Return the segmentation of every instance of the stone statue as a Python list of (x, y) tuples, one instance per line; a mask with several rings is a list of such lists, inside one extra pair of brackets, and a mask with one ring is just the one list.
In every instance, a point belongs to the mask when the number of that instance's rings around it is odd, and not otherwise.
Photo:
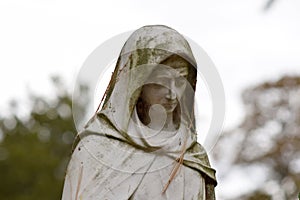
[(132, 34), (123, 46), (114, 71), (106, 91), (103, 106), (88, 123), (85, 129), (79, 133), (74, 145), (72, 156), (67, 169), (62, 199), (67, 200), (71, 199), (110, 200), (158, 200), (162, 199), (179, 200), (186, 199), (211, 200), (215, 199), (214, 189), (216, 185), (215, 170), (210, 167), (207, 154), (203, 147), (197, 143), (194, 112), (194, 96), (196, 88), (197, 66), (190, 47), (185, 38), (176, 31), (168, 27), (159, 25), (141, 27)]

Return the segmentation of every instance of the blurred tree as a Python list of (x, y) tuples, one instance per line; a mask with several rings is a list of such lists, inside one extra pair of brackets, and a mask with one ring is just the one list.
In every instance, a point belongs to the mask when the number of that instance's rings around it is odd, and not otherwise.
[[(32, 104), (32, 108), (28, 116), (20, 118), (13, 113), (11, 117), (2, 117), (0, 120), (0, 170), (1, 174), (0, 191), (0, 199), (29, 200), (41, 199), (46, 200), (60, 199), (63, 186), (64, 175), (71, 151), (71, 146), (77, 131), (74, 125), (71, 109), (72, 104), (72, 100), (60, 78), (53, 76), (52, 81), (55, 87), (56, 95), (53, 99), (47, 99), (35, 95), (31, 95), (30, 100)], [(18, 106), (16, 101), (12, 101), (11, 105), (12, 111), (17, 109)]]
[(247, 196), (243, 197), (244, 198), (248, 200), (270, 200), (273, 198), (269, 195), (264, 193), (265, 192), (256, 191), (251, 194)]
[(275, 2), (275, 0), (267, 0), (266, 5), (265, 3), (264, 10), (267, 11), (268, 10), (272, 7)]
[[(300, 186), (300, 77), (294, 77), (286, 76), (275, 82), (269, 82), (261, 84), (256, 87), (245, 90), (242, 96), (245, 107), (246, 114), (244, 119), (240, 126), (234, 130), (224, 134), (220, 140), (213, 154), (219, 165), (227, 164), (226, 168), (222, 173), (224, 177), (234, 169), (242, 170), (246, 175), (247, 179), (258, 180), (254, 189), (238, 199), (262, 199), (289, 200), (296, 199)], [(241, 184), (246, 180), (240, 179)]]

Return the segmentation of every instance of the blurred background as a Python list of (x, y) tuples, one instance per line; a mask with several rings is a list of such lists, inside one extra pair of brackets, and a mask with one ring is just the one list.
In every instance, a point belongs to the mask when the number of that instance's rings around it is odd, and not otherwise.
[[(221, 137), (210, 155), (212, 165), (217, 171), (218, 184), (216, 188), (217, 200), (270, 200), (296, 200), (300, 191), (300, 15), (300, 2), (296, 0), (239, 0), (185, 1), (170, 0), (160, 1), (156, 0), (146, 1), (131, 0), (119, 1), (114, 0), (103, 2), (90, 0), (86, 1), (13, 0), (0, 2), (0, 89), (1, 93), (0, 108), (0, 199), (30, 200), (35, 199), (60, 199), (66, 166), (70, 157), (73, 139), (77, 133), (72, 116), (72, 103), (82, 108), (91, 100), (84, 95), (72, 102), (73, 87), (80, 67), (91, 52), (104, 41), (117, 34), (149, 24), (164, 24), (173, 28), (197, 42), (207, 53), (214, 62), (222, 79), (226, 95), (226, 119)], [(89, 90), (82, 85), (83, 94)]]

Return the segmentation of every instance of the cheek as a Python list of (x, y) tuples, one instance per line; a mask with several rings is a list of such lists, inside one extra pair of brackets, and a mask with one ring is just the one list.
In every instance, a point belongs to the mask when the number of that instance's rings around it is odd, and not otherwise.
[(185, 84), (182, 86), (177, 88), (177, 94), (180, 99), (185, 91), (186, 85)]
[(161, 87), (155, 86), (157, 87), (145, 87), (142, 92), (142, 96), (143, 100), (152, 104), (160, 103), (160, 101), (164, 98), (165, 98), (166, 93), (167, 89), (166, 88), (162, 86)]
[(184, 81), (177, 81), (174, 86), (174, 89), (171, 91), (175, 92), (178, 100), (181, 99), (182, 95), (184, 94), (186, 87), (186, 82)]

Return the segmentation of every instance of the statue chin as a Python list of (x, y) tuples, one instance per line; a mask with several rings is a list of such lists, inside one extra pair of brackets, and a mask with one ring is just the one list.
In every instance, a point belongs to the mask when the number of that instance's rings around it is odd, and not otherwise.
[(166, 110), (162, 105), (158, 104), (155, 104), (150, 107), (148, 115), (149, 115), (150, 120), (149, 124), (147, 124), (148, 127), (157, 130), (162, 130), (167, 122), (167, 114)]

